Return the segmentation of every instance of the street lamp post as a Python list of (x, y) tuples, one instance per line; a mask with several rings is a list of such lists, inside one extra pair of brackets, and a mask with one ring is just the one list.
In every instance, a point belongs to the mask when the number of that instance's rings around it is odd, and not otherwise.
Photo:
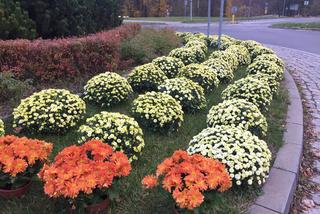
[(208, 0), (208, 23), (207, 36), (209, 37), (211, 33), (210, 24), (211, 26), (211, 0)]
[(193, 0), (190, 0), (190, 19), (192, 22), (193, 18)]
[(220, 50), (221, 42), (222, 26), (223, 19), (224, 7), (224, 0), (221, 0), (220, 3), (220, 15), (219, 24), (218, 39), (218, 47)]
[(286, 4), (286, 0), (284, 0), (283, 3), (283, 10), (282, 15), (285, 16), (285, 10)]

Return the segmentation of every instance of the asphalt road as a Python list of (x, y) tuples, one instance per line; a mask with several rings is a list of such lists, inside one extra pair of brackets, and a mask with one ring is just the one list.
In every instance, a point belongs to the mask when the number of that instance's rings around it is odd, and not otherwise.
[[(314, 17), (310, 18), (289, 18), (271, 19), (248, 21), (242, 21), (237, 24), (223, 23), (223, 33), (239, 39), (246, 40), (251, 39), (266, 44), (276, 45), (284, 47), (291, 48), (313, 53), (320, 55), (320, 31), (301, 30), (285, 29), (269, 28), (273, 23), (284, 22), (320, 22), (320, 17)], [(138, 21), (136, 20), (132, 22), (138, 22), (144, 26), (156, 28), (168, 27), (180, 32), (198, 32), (207, 33), (207, 23), (188, 23), (172, 22)], [(211, 34), (217, 34), (218, 30), (218, 23), (211, 23)], [(125, 22), (131, 22), (130, 20)]]

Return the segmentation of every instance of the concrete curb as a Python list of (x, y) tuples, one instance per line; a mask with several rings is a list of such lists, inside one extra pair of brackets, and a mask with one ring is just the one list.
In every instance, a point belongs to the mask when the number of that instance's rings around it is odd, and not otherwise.
[(284, 144), (279, 151), (270, 173), (269, 177), (263, 187), (263, 194), (259, 196), (249, 210), (249, 214), (285, 214), (289, 213), (295, 190), (296, 190), (297, 182), (303, 149), (303, 110), (300, 95), (297, 87), (292, 77), (287, 70), (285, 72), (285, 83), (289, 93), (290, 104), (288, 108), (285, 131), (283, 139), (284, 140)]

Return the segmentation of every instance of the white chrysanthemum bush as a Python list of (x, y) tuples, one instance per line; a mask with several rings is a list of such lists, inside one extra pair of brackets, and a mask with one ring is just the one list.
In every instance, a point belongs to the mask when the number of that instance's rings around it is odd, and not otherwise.
[(210, 58), (211, 59), (217, 59), (226, 61), (234, 72), (238, 67), (239, 65), (237, 57), (234, 53), (225, 51), (215, 51), (211, 53)]
[(186, 43), (189, 39), (194, 37), (193, 34), (194, 33), (188, 32), (176, 32), (176, 35), (181, 39), (183, 43)]
[(157, 87), (161, 84), (167, 79), (168, 79), (166, 75), (159, 67), (152, 63), (148, 63), (137, 67), (129, 74), (128, 79), (129, 84), (130, 84), (134, 91), (138, 92), (142, 92), (151, 91), (157, 90)]
[(150, 129), (154, 131), (159, 132), (169, 133), (177, 131), (180, 126), (182, 125), (184, 112), (183, 113), (182, 107), (179, 102), (169, 95), (164, 93), (158, 92), (150, 92), (138, 96), (138, 98), (134, 100), (132, 105), (131, 112), (133, 116), (138, 122), (142, 126)]
[(214, 70), (207, 66), (199, 64), (190, 64), (190, 65), (183, 67), (180, 71), (178, 75), (180, 77), (184, 77), (193, 81), (199, 84), (206, 92), (211, 91), (218, 87), (220, 81), (219, 80), (217, 75)]
[(4, 123), (0, 118), (0, 136), (3, 136), (5, 134)]
[(261, 45), (256, 45), (258, 46), (255, 46), (253, 50), (250, 53), (252, 61), (253, 60), (260, 55), (265, 54), (275, 54), (275, 53), (272, 49), (265, 47)]
[(239, 65), (246, 65), (250, 64), (251, 61), (250, 54), (247, 48), (241, 45), (231, 45), (233, 46), (229, 46), (226, 50), (227, 51), (235, 54), (237, 57)]
[(84, 125), (80, 126), (79, 131), (79, 143), (84, 143), (92, 139), (97, 139), (102, 141), (112, 146), (114, 150), (124, 152), (128, 157), (130, 161), (137, 160), (140, 155), (142, 150), (145, 145), (143, 137), (143, 133), (138, 123), (135, 119), (123, 114), (104, 111), (91, 117), (87, 119)]
[(283, 79), (284, 70), (275, 63), (267, 60), (258, 60), (260, 61), (256, 61), (249, 65), (246, 69), (247, 73), (251, 74), (262, 73), (270, 75), (275, 77), (279, 81)]
[(203, 62), (206, 58), (206, 52), (203, 51), (201, 47), (202, 46), (194, 46), (186, 49), (191, 49), (194, 53), (196, 60), (197, 63), (199, 63)]
[[(224, 35), (222, 35), (221, 38), (220, 45), (220, 50), (226, 50), (229, 46), (233, 45), (233, 40), (229, 38), (231, 38), (231, 37)], [(219, 49), (218, 46), (218, 35), (212, 35), (214, 36), (210, 36), (210, 38), (211, 42), (210, 47), (216, 50), (218, 50)]]
[(283, 69), (284, 69), (285, 66), (283, 60), (278, 57), (277, 55), (273, 54), (263, 54), (258, 56), (252, 61), (254, 62), (264, 60), (276, 63), (277, 65)]
[(264, 141), (253, 135), (248, 131), (238, 128), (227, 126), (217, 126), (205, 129), (193, 138), (190, 142), (187, 150), (189, 154), (198, 154), (218, 160), (225, 164), (231, 177), (236, 185), (249, 185), (256, 184), (260, 185), (264, 183), (269, 174), (271, 158), (271, 153), (267, 145)]
[(275, 95), (277, 94), (280, 86), (280, 82), (278, 81), (276, 77), (268, 74), (260, 73), (256, 73), (258, 74), (250, 74), (249, 77), (257, 79), (261, 81), (265, 81), (268, 85), (270, 89), (272, 94)]
[(165, 73), (168, 78), (172, 78), (176, 77), (179, 72), (179, 70), (185, 66), (184, 64), (180, 59), (172, 57), (162, 56), (163, 57), (159, 57), (153, 60), (152, 63), (156, 65), (158, 67)]
[(124, 101), (128, 100), (133, 93), (132, 89), (126, 78), (122, 77), (119, 74), (108, 72), (97, 75), (88, 81), (84, 88), (84, 99), (92, 103), (97, 104), (101, 106), (110, 106), (118, 104)]
[(208, 127), (211, 127), (223, 125), (228, 126), (235, 127), (250, 131), (253, 134), (259, 137), (265, 137), (267, 132), (268, 125), (265, 117), (260, 111), (257, 106), (250, 102), (243, 99), (229, 99), (231, 100), (226, 100), (219, 104), (212, 107), (209, 112), (207, 116), (207, 123)]
[(248, 77), (238, 80), (231, 85), (228, 86), (222, 93), (222, 98), (225, 100), (229, 99), (236, 98), (244, 99), (254, 104), (262, 111), (267, 111), (269, 106), (270, 106), (272, 99), (272, 95), (271, 90), (266, 81), (264, 80), (259, 80), (248, 76)]
[(250, 53), (253, 51), (256, 46), (262, 46), (262, 44), (256, 41), (252, 40), (243, 40), (245, 41), (241, 41), (240, 44), (246, 47)]
[(225, 61), (221, 59), (217, 59), (211, 58), (201, 64), (210, 67), (217, 75), (221, 83), (228, 83), (232, 81), (234, 77), (234, 75), (233, 71), (228, 62)]
[(207, 53), (208, 50), (207, 43), (206, 43), (203, 41), (196, 39), (192, 40), (190, 40), (190, 41), (186, 43), (185, 47), (188, 48), (192, 48), (197, 46), (201, 48), (201, 50), (205, 53)]
[(206, 107), (206, 100), (204, 90), (200, 85), (187, 78), (181, 77), (182, 78), (167, 79), (163, 84), (158, 87), (159, 91), (169, 95), (171, 96), (179, 102), (184, 110), (187, 111), (191, 111), (191, 112), (203, 109)]
[(197, 63), (197, 59), (195, 51), (191, 48), (177, 48), (173, 50), (169, 53), (170, 58), (171, 57), (174, 57), (179, 59), (186, 65), (192, 64), (193, 63)]
[(67, 90), (61, 89), (48, 89), (35, 93), (29, 97), (22, 100), (19, 106), (13, 110), (13, 127), (20, 129), (23, 131), (34, 133), (64, 133), (69, 129), (77, 125), (77, 124), (83, 117), (86, 111), (86, 105), (84, 101), (77, 95), (71, 93)]

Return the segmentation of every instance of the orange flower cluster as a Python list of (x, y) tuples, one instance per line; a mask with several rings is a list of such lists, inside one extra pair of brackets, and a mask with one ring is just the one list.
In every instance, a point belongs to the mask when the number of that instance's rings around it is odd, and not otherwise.
[(80, 146), (71, 146), (64, 149), (56, 156), (54, 161), (50, 166), (45, 165), (39, 174), (39, 176), (44, 182), (44, 192), (51, 197), (58, 197), (62, 196), (68, 198), (76, 198), (80, 192), (87, 194), (91, 194), (95, 188), (107, 188), (112, 184), (114, 177), (128, 176), (131, 170), (131, 165), (126, 155), (121, 152), (114, 152), (111, 146), (98, 140), (92, 140)]
[(6, 136), (0, 137), (0, 169), (5, 173), (9, 173), (12, 177), (16, 177), (18, 173), (23, 173), (30, 166), (34, 165), (38, 161), (45, 161), (48, 157), (52, 150), (52, 144), (44, 142), (44, 141), (29, 139), (25, 137), (20, 138), (15, 136)]
[(180, 208), (185, 208), (191, 210), (201, 205), (204, 199), (203, 191), (216, 189), (220, 192), (224, 192), (232, 186), (231, 179), (224, 165), (219, 161), (196, 154), (190, 156), (186, 151), (177, 150), (171, 157), (164, 160), (157, 168), (156, 176), (152, 175), (146, 176), (142, 181), (142, 185), (146, 188), (152, 188), (157, 186), (159, 176), (163, 176), (162, 187), (173, 195), (173, 197)]

